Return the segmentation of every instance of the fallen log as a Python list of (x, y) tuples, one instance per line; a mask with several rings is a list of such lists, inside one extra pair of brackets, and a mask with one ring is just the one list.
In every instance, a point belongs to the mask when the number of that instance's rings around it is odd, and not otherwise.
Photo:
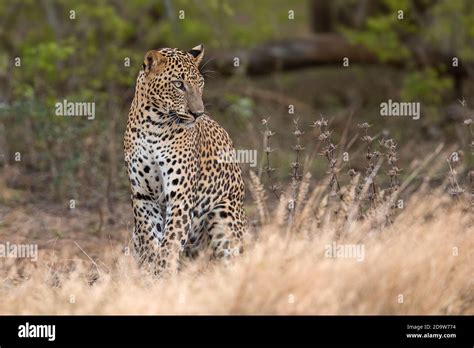
[(414, 43), (410, 45), (413, 58), (413, 61), (401, 60), (393, 60), (385, 62), (381, 62), (376, 55), (363, 46), (353, 44), (338, 33), (320, 33), (312, 36), (266, 43), (250, 49), (244, 49), (232, 51), (218, 51), (209, 53), (211, 58), (207, 67), (224, 75), (243, 74), (252, 76), (263, 75), (275, 72), (325, 65), (338, 65), (342, 67), (344, 58), (349, 58), (349, 64), (371, 64), (384, 63), (395, 67), (402, 68), (411, 64), (417, 66), (432, 66), (457, 78), (464, 78), (469, 75), (467, 70), (459, 60), (459, 67), (452, 67), (452, 60), (454, 55), (438, 52), (431, 48)]

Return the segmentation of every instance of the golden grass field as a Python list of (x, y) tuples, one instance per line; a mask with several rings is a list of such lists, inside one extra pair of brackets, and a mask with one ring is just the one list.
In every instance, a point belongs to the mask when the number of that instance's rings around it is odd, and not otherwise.
[[(130, 219), (130, 207), (125, 204), (116, 207), (117, 218), (114, 224), (105, 223), (100, 232), (84, 235), (83, 230), (96, 230), (97, 214), (82, 209), (66, 214), (51, 208), (49, 212), (29, 204), (5, 212), (1, 231), (2, 240), (20, 243), (39, 243), (39, 254), (37, 262), (7, 258), (1, 261), (0, 314), (474, 314), (474, 237), (472, 206), (468, 200), (454, 200), (439, 190), (423, 187), (413, 195), (391, 224), (380, 223), (382, 208), (376, 209), (364, 219), (349, 220), (331, 213), (321, 189), (315, 188), (301, 193), (299, 208), (289, 224), (285, 203), (275, 206), (271, 214), (257, 193), (256, 200), (264, 223), (252, 228), (254, 237), (244, 254), (234, 259), (233, 264), (210, 263), (204, 257), (191, 264), (185, 264), (180, 274), (170, 279), (155, 279), (138, 272), (132, 257), (124, 252), (131, 234), (120, 218)], [(329, 258), (324, 250), (333, 243), (340, 245), (364, 245), (364, 260), (348, 257)]]

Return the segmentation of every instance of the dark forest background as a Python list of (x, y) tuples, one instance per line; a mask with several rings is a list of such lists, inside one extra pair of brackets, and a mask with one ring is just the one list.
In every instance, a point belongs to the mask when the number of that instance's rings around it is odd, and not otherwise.
[[(202, 42), (206, 49), (203, 71), (206, 81), (204, 97), (207, 109), (231, 135), (237, 149), (257, 149), (259, 154), (257, 172), (261, 174), (264, 165), (262, 120), (270, 117), (269, 126), (276, 133), (272, 138), (272, 164), (276, 181), (283, 183), (289, 179), (294, 140), (292, 135), (293, 119), (297, 118), (302, 131), (303, 155), (313, 159), (305, 167), (318, 179), (326, 175), (325, 158), (316, 155), (317, 133), (309, 126), (322, 115), (329, 119), (336, 144), (345, 136), (351, 139), (351, 168), (363, 167), (364, 144), (359, 141), (360, 130), (356, 125), (366, 122), (372, 125), (371, 134), (393, 137), (399, 145), (401, 176), (407, 175), (413, 164), (431, 153), (440, 142), (461, 153), (468, 169), (473, 163), (472, 152), (468, 150), (471, 138), (462, 121), (473, 115), (474, 93), (474, 2), (469, 0), (432, 1), (416, 0), (310, 0), (288, 1), (279, 0), (241, 1), (221, 0), (103, 1), (12, 1), (0, 0), (0, 204), (10, 206), (31, 202), (39, 204), (54, 202), (66, 208), (72, 198), (82, 207), (98, 208), (112, 212), (117, 203), (129, 201), (129, 188), (123, 161), (122, 140), (137, 73), (146, 50), (164, 47), (190, 48)], [(389, 100), (421, 102), (421, 119), (416, 121), (406, 117), (384, 118), (380, 116), (380, 103)], [(82, 117), (59, 117), (54, 114), (54, 104), (63, 100), (96, 102), (96, 117), (92, 120)], [(446, 177), (448, 166), (432, 173), (433, 181)], [(244, 175), (249, 178), (249, 164), (242, 164)], [(342, 65), (345, 57), (349, 58), (349, 66)], [(288, 112), (291, 104), (294, 108), (294, 114)]]

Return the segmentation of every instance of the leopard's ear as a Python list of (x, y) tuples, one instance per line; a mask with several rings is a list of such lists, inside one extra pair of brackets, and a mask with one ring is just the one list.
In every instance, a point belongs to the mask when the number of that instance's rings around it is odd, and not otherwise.
[(162, 55), (159, 51), (155, 50), (149, 50), (145, 55), (143, 66), (144, 71), (147, 73), (153, 70), (158, 70), (166, 61), (166, 57)]
[(190, 50), (188, 52), (192, 57), (197, 67), (200, 64), (204, 56), (204, 47), (201, 43), (200, 45), (194, 47)]

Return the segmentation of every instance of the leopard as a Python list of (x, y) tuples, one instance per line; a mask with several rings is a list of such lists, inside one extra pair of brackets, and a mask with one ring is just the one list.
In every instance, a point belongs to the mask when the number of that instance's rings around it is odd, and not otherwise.
[(124, 158), (131, 190), (131, 199), (134, 221), (131, 242), (134, 256), (139, 266), (160, 277), (177, 274), (182, 267), (183, 260), (193, 260), (206, 253), (211, 260), (233, 260), (235, 256), (242, 254), (248, 235), (248, 222), (244, 207), (245, 187), (240, 166), (235, 160), (229, 160), (235, 148), (227, 131), (214, 120), (204, 107), (203, 96), (205, 80), (200, 68), (204, 55), (204, 46), (200, 44), (187, 51), (176, 48), (166, 48), (154, 49), (147, 52), (136, 80), (135, 92), (130, 108), (124, 138)]

